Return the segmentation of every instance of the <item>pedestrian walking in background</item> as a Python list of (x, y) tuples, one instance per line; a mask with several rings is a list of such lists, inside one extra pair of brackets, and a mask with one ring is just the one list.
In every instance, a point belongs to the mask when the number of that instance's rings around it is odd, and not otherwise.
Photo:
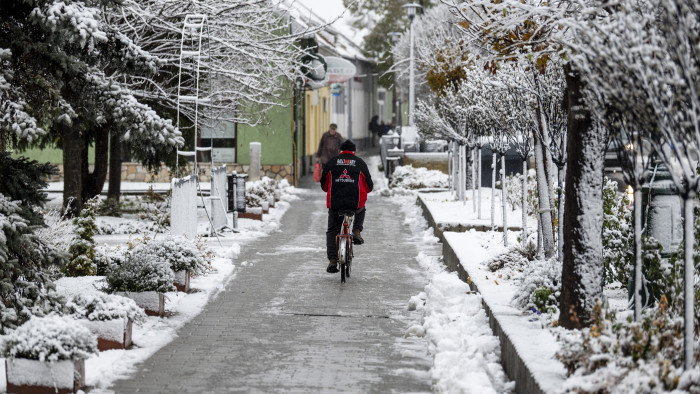
[(368, 127), (370, 134), (371, 142), (371, 146), (374, 147), (375, 145), (375, 139), (378, 137), (379, 133), (378, 115), (374, 115), (369, 123)]
[(321, 166), (325, 166), (329, 159), (339, 154), (340, 150), (340, 146), (343, 141), (343, 137), (337, 131), (337, 124), (331, 123), (328, 130), (322, 135), (316, 155), (316, 162), (321, 164)]

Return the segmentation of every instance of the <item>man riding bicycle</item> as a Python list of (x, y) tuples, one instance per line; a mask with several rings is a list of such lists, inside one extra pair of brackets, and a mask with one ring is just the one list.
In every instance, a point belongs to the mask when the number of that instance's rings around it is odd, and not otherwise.
[(373, 183), (366, 163), (360, 158), (355, 156), (356, 146), (349, 138), (340, 145), (340, 154), (328, 160), (323, 169), (321, 180), (321, 187), (327, 194), (328, 222), (326, 236), (326, 245), (329, 262), (326, 272), (333, 273), (338, 273), (338, 263), (336, 237), (339, 233), (343, 222), (343, 216), (338, 215), (338, 211), (355, 211), (355, 217), (353, 227), (353, 243), (358, 245), (364, 243), (361, 233), (366, 211), (364, 207), (367, 198), (367, 194), (373, 190)]

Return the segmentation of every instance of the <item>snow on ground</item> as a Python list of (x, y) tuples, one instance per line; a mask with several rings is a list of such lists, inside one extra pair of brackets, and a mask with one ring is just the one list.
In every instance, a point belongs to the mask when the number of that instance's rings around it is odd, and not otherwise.
[[(305, 191), (289, 187), (284, 189), (279, 202), (265, 215), (263, 221), (239, 219), (239, 233), (227, 232), (220, 235), (219, 239), (212, 237), (203, 238), (207, 245), (216, 255), (212, 262), (212, 272), (191, 279), (191, 288), (196, 290), (189, 293), (175, 292), (166, 293), (166, 302), (165, 306), (167, 318), (150, 317), (140, 326), (134, 325), (132, 338), (134, 345), (130, 350), (111, 350), (102, 352), (86, 360), (86, 384), (91, 388), (90, 392), (95, 394), (111, 392), (108, 388), (114, 381), (125, 378), (136, 372), (135, 366), (148, 358), (158, 350), (172, 341), (177, 335), (177, 330), (200, 313), (211, 298), (216, 297), (247, 263), (237, 261), (241, 248), (252, 241), (279, 231), (281, 218), (290, 206), (289, 202), (299, 198)], [(124, 218), (98, 217), (97, 224), (104, 223), (134, 230), (135, 234), (98, 235), (94, 237), (97, 244), (109, 247), (126, 247), (126, 243), (135, 238), (143, 236), (143, 232), (148, 230), (148, 226), (135, 215)], [(57, 291), (67, 296), (82, 293), (98, 292), (104, 285), (103, 277), (62, 278), (56, 282)], [(208, 224), (204, 210), (200, 207), (198, 211), (198, 234), (204, 235), (209, 233)], [(0, 357), (0, 392), (6, 392), (5, 359)], [(148, 235), (154, 237), (163, 236), (152, 232)]]
[[(440, 256), (426, 254), (422, 250), (415, 258), (428, 275), (430, 282), (423, 292), (411, 298), (408, 305), (409, 309), (423, 310), (423, 323), (409, 327), (406, 336), (424, 336), (428, 341), (429, 351), (435, 360), (431, 372), (435, 389), (440, 392), (483, 393), (504, 393), (513, 391), (516, 383), (509, 381), (500, 363), (500, 343), (489, 327), (489, 322), (481, 303), (482, 299), (480, 295), (471, 293), (468, 285), (460, 280), (455, 273), (446, 272)], [(424, 219), (420, 208), (416, 203), (416, 193), (391, 196), (406, 214), (406, 222), (411, 228), (420, 250), (434, 248), (438, 241)], [(483, 255), (479, 257), (485, 259), (499, 252), (499, 248), (485, 249), (478, 239), (468, 246)], [(503, 238), (496, 233), (484, 233), (498, 240)]]

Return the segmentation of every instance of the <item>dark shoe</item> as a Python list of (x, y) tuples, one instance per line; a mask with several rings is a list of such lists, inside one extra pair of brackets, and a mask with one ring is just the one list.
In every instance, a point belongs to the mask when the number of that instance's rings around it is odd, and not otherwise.
[(329, 260), (329, 263), (327, 267), (326, 272), (331, 273), (335, 273), (339, 272), (338, 265), (338, 260), (334, 258)]
[(360, 245), (364, 243), (364, 240), (361, 235), (361, 231), (358, 229), (353, 229), (353, 244), (358, 245)]

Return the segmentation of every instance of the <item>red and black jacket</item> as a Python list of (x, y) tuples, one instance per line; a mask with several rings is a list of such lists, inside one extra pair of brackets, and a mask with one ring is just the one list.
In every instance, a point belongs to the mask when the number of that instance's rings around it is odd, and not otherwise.
[(373, 183), (366, 163), (360, 158), (356, 156), (350, 151), (341, 151), (340, 154), (328, 160), (323, 169), (321, 181), (321, 186), (323, 190), (327, 192), (327, 208), (331, 210), (357, 210), (364, 207), (367, 198), (367, 194), (373, 190)]

